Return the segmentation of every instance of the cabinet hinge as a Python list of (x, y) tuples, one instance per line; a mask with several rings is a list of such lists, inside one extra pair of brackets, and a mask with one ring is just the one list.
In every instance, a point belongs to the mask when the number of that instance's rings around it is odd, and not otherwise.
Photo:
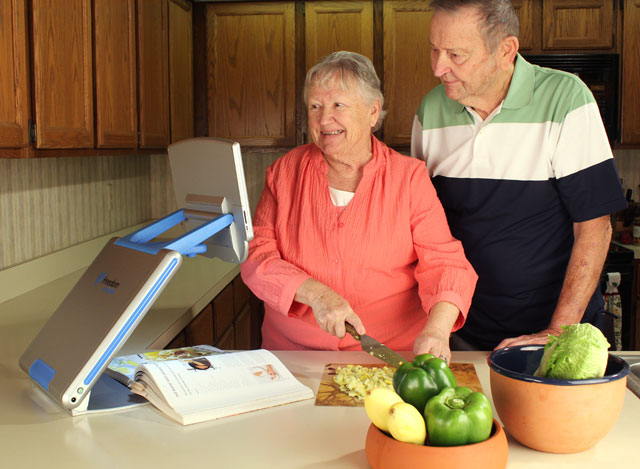
[(29, 120), (28, 123), (28, 130), (29, 144), (35, 144), (37, 139), (36, 138), (36, 125), (33, 121)]
[(138, 145), (140, 145), (142, 141), (142, 136), (140, 130), (138, 133), (138, 140), (137, 138), (138, 142), (137, 141)]

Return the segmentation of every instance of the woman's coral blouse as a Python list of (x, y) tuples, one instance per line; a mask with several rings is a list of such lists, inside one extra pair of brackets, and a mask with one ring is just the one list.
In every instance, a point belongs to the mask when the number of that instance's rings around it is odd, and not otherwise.
[(360, 350), (359, 344), (350, 336), (340, 339), (325, 332), (317, 325), (312, 309), (294, 300), (297, 289), (309, 276), (322, 282), (344, 297), (362, 320), (369, 335), (397, 350), (412, 350), (415, 338), (424, 326), (431, 307), (440, 300), (456, 304), (461, 312), (454, 326), (455, 331), (464, 324), (478, 276), (464, 256), (462, 244), (452, 237), (442, 208), (423, 162), (397, 153), (372, 136), (373, 158), (364, 168), (363, 176), (350, 203), (341, 210), (332, 204), (326, 177), (327, 165), (320, 150), (313, 144), (298, 147), (277, 160), (267, 171), (264, 189), (253, 220), (255, 237), (250, 243), (248, 259), (241, 266), (243, 280), (257, 296), (265, 302), (265, 315), (262, 331), (264, 349)]

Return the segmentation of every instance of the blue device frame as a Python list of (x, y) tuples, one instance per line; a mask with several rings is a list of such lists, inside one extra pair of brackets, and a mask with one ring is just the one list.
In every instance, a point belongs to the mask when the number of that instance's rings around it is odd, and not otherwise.
[(207, 247), (202, 243), (215, 234), (231, 225), (233, 218), (233, 214), (222, 214), (178, 237), (172, 240), (163, 242), (149, 242), (159, 235), (187, 219), (182, 208), (173, 213), (116, 241), (115, 244), (121, 246), (155, 255), (162, 249), (174, 250), (185, 256), (190, 257), (206, 252)]

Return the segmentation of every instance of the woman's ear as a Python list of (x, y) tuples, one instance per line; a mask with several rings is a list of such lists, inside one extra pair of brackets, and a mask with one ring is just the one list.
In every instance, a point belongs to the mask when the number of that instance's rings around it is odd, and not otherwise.
[(370, 125), (372, 128), (375, 126), (378, 121), (380, 115), (381, 109), (381, 103), (380, 99), (376, 98), (372, 104), (371, 107), (371, 114)]

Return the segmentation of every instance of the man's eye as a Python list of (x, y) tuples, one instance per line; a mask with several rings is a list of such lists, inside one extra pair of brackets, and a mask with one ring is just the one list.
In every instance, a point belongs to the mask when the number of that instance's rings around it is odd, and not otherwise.
[(318, 109), (319, 107), (319, 105), (315, 104), (311, 104), (310, 107), (310, 109)]
[(459, 64), (464, 62), (465, 58), (465, 57), (459, 54), (451, 53), (450, 56), (451, 59), (454, 63)]

